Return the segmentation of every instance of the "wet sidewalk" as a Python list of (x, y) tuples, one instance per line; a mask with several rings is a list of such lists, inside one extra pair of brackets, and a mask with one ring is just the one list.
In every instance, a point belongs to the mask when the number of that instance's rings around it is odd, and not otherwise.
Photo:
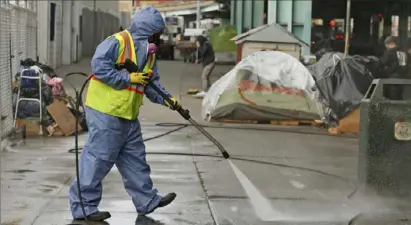
[[(161, 222), (151, 222), (143, 221), (137, 224), (194, 225), (238, 225), (297, 224), (347, 224), (358, 213), (374, 208), (388, 210), (396, 208), (378, 201), (365, 201), (359, 197), (349, 198), (355, 189), (357, 166), (357, 139), (329, 136), (318, 130), (296, 129), (268, 130), (263, 126), (232, 125), (227, 127), (214, 124), (212, 128), (205, 128), (221, 142), (232, 156), (231, 161), (245, 176), (255, 188), (265, 196), (273, 207), (276, 218), (264, 221), (251, 203), (249, 196), (227, 161), (223, 159), (213, 144), (192, 127), (188, 127), (159, 138), (147, 142), (148, 160), (151, 166), (154, 185), (161, 193), (176, 192), (178, 196), (171, 205), (155, 211), (150, 217)], [(71, 222), (68, 201), (68, 188), (75, 174), (74, 154), (69, 154), (68, 150), (74, 146), (74, 137), (28, 139), (26, 145), (18, 146), (7, 152), (2, 153), (1, 164), (2, 168), (1, 219), (2, 225), (59, 225)], [(200, 66), (175, 61), (159, 61), (161, 81), (191, 111), (194, 118), (200, 119), (201, 101), (182, 94), (183, 91), (200, 86)], [(135, 225), (136, 214), (130, 198), (125, 191), (118, 171), (114, 167), (102, 184), (104, 192), (100, 210), (109, 210), (113, 217), (107, 221), (110, 225)], [(173, 126), (166, 126), (157, 123), (185, 123), (177, 114), (164, 107), (153, 104), (146, 100), (141, 112), (143, 138), (150, 138), (177, 128)], [(87, 60), (81, 63), (60, 70), (60, 75), (73, 70), (90, 73)], [(230, 66), (218, 66), (212, 79), (218, 79)], [(73, 78), (71, 81), (76, 87), (80, 86), (84, 78)], [(85, 142), (87, 135), (82, 134), (80, 146)], [(356, 224), (378, 224), (374, 221)]]
[[(2, 162), (3, 169), (2, 174), (2, 224), (68, 224), (71, 220), (71, 216), (68, 210), (68, 189), (75, 172), (75, 155), (67, 152), (74, 145), (72, 136), (63, 138), (35, 139), (28, 139), (26, 146), (15, 147), (10, 151), (3, 153)], [(152, 177), (155, 185), (161, 193), (176, 192), (179, 196), (170, 206), (158, 210), (151, 216), (168, 224), (214, 224), (208, 206), (203, 188), (192, 156), (170, 156), (156, 153), (167, 151), (173, 151), (190, 154), (192, 151), (190, 141), (186, 132), (176, 132), (160, 139), (147, 142), (147, 148), (149, 152), (148, 159), (152, 169)], [(103, 186), (104, 194), (100, 209), (110, 211), (114, 217), (107, 221), (110, 224), (134, 224), (136, 214), (131, 201), (123, 187), (119, 172), (114, 167), (104, 181)], [(164, 128), (155, 127), (149, 124), (143, 124), (145, 137), (155, 136), (164, 132)], [(82, 135), (80, 139), (83, 144), (87, 135)]]
[[(26, 143), (12, 148), (2, 154), (1, 160), (2, 170), (1, 219), (2, 225), (49, 224), (67, 224), (72, 221), (68, 203), (68, 189), (75, 175), (75, 155), (67, 152), (74, 146), (74, 137), (54, 137), (50, 138), (35, 138), (27, 139)], [(151, 216), (163, 223), (141, 221), (142, 224), (215, 224), (211, 213), (202, 182), (197, 167), (195, 158), (192, 153), (200, 150), (197, 146), (210, 144), (202, 140), (193, 145), (191, 135), (196, 136), (190, 127), (146, 143), (148, 155), (147, 159), (151, 165), (153, 182), (160, 193), (177, 192), (177, 199), (169, 206), (155, 211)], [(106, 222), (110, 224), (134, 224), (137, 215), (130, 198), (124, 189), (120, 175), (115, 167), (104, 180), (103, 187), (104, 193), (100, 208), (111, 212), (112, 218)], [(165, 107), (149, 103), (147, 99), (140, 116), (144, 138), (149, 138), (164, 133), (179, 127), (164, 127), (154, 125), (159, 122), (183, 122), (180, 117)], [(59, 69), (58, 74), (62, 76), (70, 72), (82, 72), (90, 75), (89, 60), (86, 59), (77, 64)], [(65, 87), (69, 95), (74, 96), (72, 85), (79, 90), (86, 77), (79, 75), (73, 75), (65, 79)], [(181, 98), (179, 91), (181, 82), (175, 78), (173, 73), (162, 77), (162, 81), (172, 93)], [(171, 65), (166, 65), (165, 71), (174, 71), (181, 66), (179, 63), (175, 64), (171, 61)], [(214, 149), (202, 148), (201, 153), (217, 153)], [(87, 133), (80, 136), (80, 147), (86, 141)], [(201, 70), (198, 66), (192, 66), (189, 75)], [(171, 152), (179, 153), (179, 155), (166, 155)]]

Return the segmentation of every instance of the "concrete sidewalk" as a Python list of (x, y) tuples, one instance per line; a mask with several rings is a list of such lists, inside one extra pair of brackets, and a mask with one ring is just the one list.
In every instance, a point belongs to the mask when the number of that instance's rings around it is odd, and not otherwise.
[[(1, 225), (12, 225), (37, 224), (41, 225), (52, 224), (66, 224), (70, 222), (71, 218), (68, 206), (68, 189), (75, 174), (75, 166), (74, 155), (66, 152), (74, 146), (74, 137), (29, 138), (25, 145), (15, 147), (11, 150), (3, 153), (1, 158), (2, 168)], [(162, 194), (173, 191), (178, 194), (176, 201), (167, 208), (157, 210), (152, 216), (168, 224), (215, 224), (197, 168), (194, 158), (191, 154), (194, 150), (191, 137), (191, 128), (186, 129), (146, 143), (149, 154), (148, 159), (152, 168), (152, 177), (156, 187)], [(136, 214), (130, 198), (123, 187), (120, 175), (114, 167), (104, 182), (104, 192), (100, 210), (109, 210), (114, 217), (107, 221), (111, 224), (134, 224)], [(141, 118), (144, 137), (149, 138), (176, 128), (174, 127), (157, 127), (154, 123), (163, 122), (183, 122), (180, 117), (165, 107), (153, 104), (147, 100), (141, 112)], [(173, 71), (173, 73), (162, 76), (162, 81), (172, 93), (181, 98), (180, 92), (180, 84), (188, 82), (174, 71), (182, 65), (178, 62), (165, 62), (162, 71)], [(86, 59), (77, 64), (57, 70), (63, 78), (65, 74), (77, 71), (90, 74), (89, 61)], [(69, 95), (74, 96), (72, 85), (79, 90), (86, 77), (73, 75), (65, 79), (65, 86)], [(186, 70), (180, 71), (191, 75), (201, 71), (200, 66), (190, 65)], [(199, 108), (199, 100), (183, 102), (189, 106), (194, 103), (190, 108)], [(169, 151), (188, 154), (186, 156), (175, 156), (163, 155)], [(80, 146), (85, 142), (87, 135), (85, 134), (80, 137)], [(216, 154), (214, 150), (203, 149), (202, 153)], [(151, 222), (150, 224), (161, 224)]]
[[(355, 189), (357, 154), (357, 139), (337, 137), (293, 131), (295, 132), (265, 131), (242, 125), (233, 126), (229, 129), (223, 127), (207, 128), (225, 147), (232, 156), (231, 160), (263, 195), (267, 197), (273, 206), (276, 216), (275, 221), (265, 221), (259, 217), (247, 194), (227, 161), (218, 156), (217, 148), (192, 127), (185, 128), (166, 136), (147, 142), (148, 160), (151, 166), (155, 186), (163, 193), (174, 191), (178, 194), (176, 201), (169, 206), (153, 213), (151, 217), (161, 222), (143, 222), (138, 224), (195, 225), (215, 224), (226, 225), (309, 224), (345, 224), (359, 212), (374, 210), (392, 210), (396, 208), (395, 204), (382, 203), (377, 199), (347, 198)], [(2, 183), (1, 220), (4, 225), (36, 224), (40, 225), (65, 224), (71, 221), (68, 205), (68, 186), (75, 175), (74, 166), (74, 155), (66, 152), (74, 145), (74, 137), (29, 139), (26, 145), (16, 147), (11, 151), (2, 153)], [(199, 119), (202, 101), (180, 94), (190, 88), (200, 87), (200, 66), (174, 61), (159, 61), (162, 83), (190, 109), (194, 118)], [(118, 171), (114, 168), (104, 181), (104, 194), (100, 209), (110, 211), (114, 217), (107, 222), (112, 225), (133, 225), (136, 215), (130, 199), (124, 189)], [(177, 114), (164, 107), (145, 101), (141, 114), (142, 128), (145, 139), (177, 128), (161, 126), (157, 124), (166, 122), (177, 123), (185, 122)], [(89, 72), (88, 62), (85, 60), (79, 64), (59, 70), (60, 74), (75, 71)], [(218, 66), (212, 79), (216, 79), (231, 68), (228, 66)], [(71, 78), (75, 86), (79, 87), (85, 79), (80, 77)], [(356, 224), (379, 224), (376, 220)], [(85, 142), (87, 135), (81, 135), (81, 144)], [(192, 153), (210, 156), (191, 156)]]

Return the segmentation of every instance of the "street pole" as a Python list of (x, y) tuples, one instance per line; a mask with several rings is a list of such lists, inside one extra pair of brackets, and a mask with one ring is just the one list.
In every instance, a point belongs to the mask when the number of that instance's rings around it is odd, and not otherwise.
[(199, 29), (200, 27), (200, 21), (201, 13), (200, 9), (201, 11), (200, 6), (200, 0), (197, 0), (197, 4), (196, 15), (197, 16), (196, 19), (196, 28)]
[[(197, 16), (196, 19), (196, 29), (200, 29), (200, 16), (201, 18), (200, 0), (197, 0), (197, 6), (196, 13), (197, 11), (196, 16)], [(196, 61), (198, 61), (199, 57), (198, 53), (198, 49), (197, 47), (196, 56)]]
[(346, 57), (348, 55), (350, 38), (350, 33), (351, 35), (350, 28), (350, 24), (351, 18), (350, 14), (351, 8), (351, 0), (347, 0), (346, 11), (346, 17), (345, 22), (346, 20), (345, 33), (345, 42), (344, 57)]
[(97, 28), (97, 13), (96, 9), (97, 11), (96, 3), (97, 5), (96, 1), (98, 0), (93, 0), (93, 42), (94, 48), (92, 49), (96, 49), (98, 45), (97, 36), (98, 29)]

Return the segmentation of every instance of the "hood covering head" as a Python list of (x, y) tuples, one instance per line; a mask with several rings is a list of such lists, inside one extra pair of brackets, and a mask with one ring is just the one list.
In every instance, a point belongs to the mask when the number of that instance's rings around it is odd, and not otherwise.
[(205, 37), (200, 35), (201, 36), (198, 36), (196, 40), (201, 44), (199, 45), (203, 45), (207, 40)]
[(165, 30), (165, 25), (164, 20), (159, 11), (154, 7), (146, 7), (139, 11), (134, 14), (132, 18), (131, 24), (129, 30), (132, 35), (134, 40), (147, 40), (152, 35), (156, 33), (161, 33)]

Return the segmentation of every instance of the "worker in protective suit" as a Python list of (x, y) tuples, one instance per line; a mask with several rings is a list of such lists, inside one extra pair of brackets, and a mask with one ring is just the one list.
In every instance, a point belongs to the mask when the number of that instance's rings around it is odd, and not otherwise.
[[(133, 17), (129, 28), (111, 36), (98, 45), (91, 63), (92, 75), (88, 89), (85, 105), (87, 123), (89, 128), (89, 136), (82, 153), (80, 164), (80, 188), (86, 216), (84, 216), (78, 195), (77, 180), (73, 181), (69, 193), (71, 210), (73, 218), (79, 220), (102, 221), (111, 217), (110, 213), (99, 211), (98, 207), (102, 196), (102, 181), (115, 164), (123, 179), (125, 189), (131, 197), (138, 215), (145, 215), (153, 212), (156, 208), (163, 207), (171, 203), (176, 197), (176, 193), (170, 193), (164, 196), (159, 195), (150, 177), (150, 167), (147, 163), (145, 148), (143, 141), (140, 124), (138, 119), (139, 111), (144, 95), (153, 102), (167, 106), (174, 110), (182, 106), (177, 99), (172, 97), (162, 86), (159, 81), (159, 75), (154, 53), (161, 33), (165, 28), (164, 21), (159, 11), (153, 7), (148, 7), (136, 13)], [(139, 73), (130, 73), (124, 70), (117, 70), (115, 65), (124, 63), (127, 58), (131, 59), (139, 68)], [(145, 85), (149, 82), (152, 82), (170, 97), (174, 104), (170, 105), (150, 87)]]

